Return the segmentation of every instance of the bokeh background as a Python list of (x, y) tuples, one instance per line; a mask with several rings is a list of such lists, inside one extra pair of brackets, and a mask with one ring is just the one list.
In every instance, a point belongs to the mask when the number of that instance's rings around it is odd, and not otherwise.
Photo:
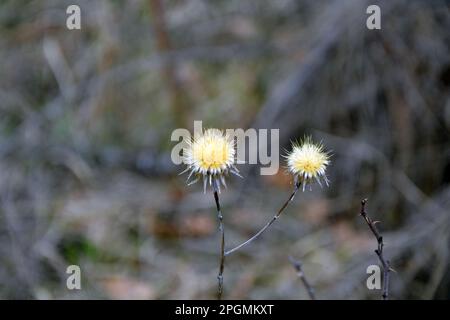
[[(375, 239), (358, 213), (361, 199), (368, 198), (368, 213), (378, 224), (385, 241), (385, 253), (396, 272), (391, 274), (391, 299), (448, 299), (450, 295), (449, 251), (450, 207), (450, 11), (447, 1), (368, 1), (222, 0), (43, 1), (2, 0), (0, 10), (0, 298), (51, 299), (103, 298), (108, 299), (215, 299), (219, 241), (213, 194), (204, 194), (200, 184), (187, 187), (181, 168), (170, 161), (172, 131), (177, 128), (193, 129), (193, 120), (201, 120), (206, 127), (280, 129), (280, 147), (289, 148), (289, 140), (310, 134), (334, 154), (328, 172), (331, 186), (300, 193), (280, 219), (257, 241), (226, 259), (224, 297), (236, 299), (309, 299), (287, 256), (298, 258), (319, 299), (380, 299), (381, 291), (366, 289), (366, 266), (378, 263)], [(239, 167), (245, 179), (229, 178), (227, 191), (221, 193), (228, 249), (246, 239), (270, 219), (292, 190), (292, 181), (283, 168), (274, 176), (259, 176), (259, 165)], [(81, 266), (82, 289), (71, 291), (66, 288), (66, 267), (72, 263)], [(372, 3), (381, 6), (382, 30), (366, 29), (366, 7)], [(66, 7), (71, 4), (80, 5), (82, 30), (69, 31), (66, 27)]]

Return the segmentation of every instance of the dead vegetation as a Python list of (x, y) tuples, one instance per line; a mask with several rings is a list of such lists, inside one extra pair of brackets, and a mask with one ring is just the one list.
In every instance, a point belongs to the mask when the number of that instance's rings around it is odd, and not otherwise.
[[(279, 128), (282, 147), (288, 147), (290, 138), (309, 133), (325, 142), (334, 154), (328, 173), (332, 186), (299, 194), (273, 229), (247, 248), (227, 258), (225, 299), (309, 299), (288, 260), (290, 255), (302, 261), (302, 267), (318, 299), (378, 299), (381, 294), (365, 287), (367, 265), (380, 262), (373, 252), (373, 238), (358, 216), (360, 199), (370, 199), (370, 214), (383, 234), (386, 255), (397, 273), (391, 273), (389, 298), (396, 299), (447, 299), (449, 294), (450, 166), (450, 11), (445, 1), (378, 1), (382, 9), (382, 31), (368, 31), (365, 26), (367, 1), (163, 1), (126, 1), (76, 1), (82, 9), (82, 31), (68, 31), (65, 27), (65, 8), (75, 1), (5, 1), (0, 4), (0, 298), (101, 298), (186, 299), (215, 297), (217, 268), (217, 234), (214, 202), (196, 185), (186, 188), (179, 168), (170, 162), (170, 131), (181, 126), (192, 129), (193, 120), (202, 120), (208, 127), (231, 128)], [(254, 165), (241, 167), (245, 180), (236, 180), (220, 197), (229, 248), (247, 239), (275, 213), (280, 202), (293, 187), (282, 168), (277, 176), (260, 176)], [(70, 291), (65, 288), (65, 267), (76, 263), (82, 268), (82, 291)]]

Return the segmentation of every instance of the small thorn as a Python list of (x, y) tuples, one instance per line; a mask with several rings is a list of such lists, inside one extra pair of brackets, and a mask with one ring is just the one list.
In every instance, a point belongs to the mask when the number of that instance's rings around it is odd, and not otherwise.
[(319, 178), (317, 177), (315, 177), (316, 182), (317, 181), (321, 188), (323, 188), (322, 184)]
[(197, 183), (199, 179), (198, 178), (194, 180), (187, 184), (187, 186), (190, 186), (196, 183), (196, 181)]
[(230, 172), (237, 176), (241, 178), (243, 178), (242, 174), (241, 176), (240, 174), (237, 170), (236, 172), (237, 169), (235, 168), (233, 169), (231, 169)]
[(186, 182), (188, 182), (192, 175), (194, 171), (191, 171), (188, 176), (186, 180)]
[(187, 168), (178, 174), (179, 175), (181, 175), (185, 173), (191, 169), (188, 167)]
[(381, 222), (379, 221), (373, 221), (372, 224), (375, 225)]
[(227, 184), (226, 183), (225, 178), (222, 174), (220, 177), (221, 182), (225, 188), (227, 188)]

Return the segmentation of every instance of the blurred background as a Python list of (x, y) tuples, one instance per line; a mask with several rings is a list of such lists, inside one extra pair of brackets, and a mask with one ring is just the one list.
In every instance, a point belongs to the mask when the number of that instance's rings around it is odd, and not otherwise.
[[(204, 127), (280, 129), (280, 147), (289, 149), (289, 140), (310, 134), (333, 152), (332, 164), (327, 171), (331, 187), (312, 186), (312, 191), (300, 192), (281, 218), (258, 240), (227, 258), (225, 270), (225, 299), (309, 299), (288, 258), (289, 254), (301, 261), (318, 299), (380, 299), (381, 291), (366, 288), (366, 267), (378, 263), (375, 239), (359, 214), (360, 200), (368, 197), (367, 211), (384, 235), (385, 255), (397, 273), (391, 273), (391, 299), (448, 299), (450, 295), (449, 251), (450, 206), (450, 9), (447, 1), (336, 1), (264, 0), (260, 1), (150, 0), (110, 1), (2, 0), (0, 10), (0, 298), (51, 299), (215, 299), (219, 243), (215, 207), (211, 192), (204, 195), (201, 184), (186, 187), (186, 176), (177, 175), (185, 168), (172, 164), (170, 135), (175, 128), (193, 129), (193, 120), (202, 120)], [(289, 196), (293, 183), (282, 167), (275, 176), (259, 176), (259, 165), (239, 166), (244, 179), (232, 177), (221, 196), (228, 249), (238, 244), (262, 227)], [(66, 267), (72, 264), (80, 265), (82, 290), (66, 289)], [(81, 30), (66, 29), (66, 7), (77, 3), (81, 9)], [(366, 7), (377, 3), (381, 9), (381, 30), (366, 29)]]

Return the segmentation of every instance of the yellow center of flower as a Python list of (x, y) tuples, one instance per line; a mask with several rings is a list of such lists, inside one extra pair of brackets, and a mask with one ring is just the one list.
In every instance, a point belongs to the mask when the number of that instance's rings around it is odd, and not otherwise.
[(302, 145), (294, 147), (294, 149), (288, 157), (288, 163), (290, 171), (296, 174), (300, 174), (306, 178), (310, 178), (320, 176), (324, 174), (326, 167), (329, 163), (328, 156), (325, 152), (322, 151), (321, 147), (310, 143), (306, 143)]
[(294, 166), (297, 170), (302, 171), (313, 174), (319, 170), (323, 164), (325, 159), (322, 155), (312, 150), (306, 150), (308, 151), (303, 150), (298, 152), (296, 158), (295, 156)]
[(233, 162), (234, 154), (234, 150), (232, 142), (225, 136), (224, 136), (220, 130), (212, 129), (205, 131), (204, 135), (196, 139), (192, 144), (191, 155), (192, 159), (191, 160), (193, 165), (202, 172), (209, 171), (212, 173), (217, 172), (230, 166)]
[(199, 166), (206, 169), (216, 169), (220, 168), (226, 164), (228, 159), (229, 150), (226, 142), (219, 139), (213, 139), (210, 137), (201, 137), (193, 146), (193, 156)]

